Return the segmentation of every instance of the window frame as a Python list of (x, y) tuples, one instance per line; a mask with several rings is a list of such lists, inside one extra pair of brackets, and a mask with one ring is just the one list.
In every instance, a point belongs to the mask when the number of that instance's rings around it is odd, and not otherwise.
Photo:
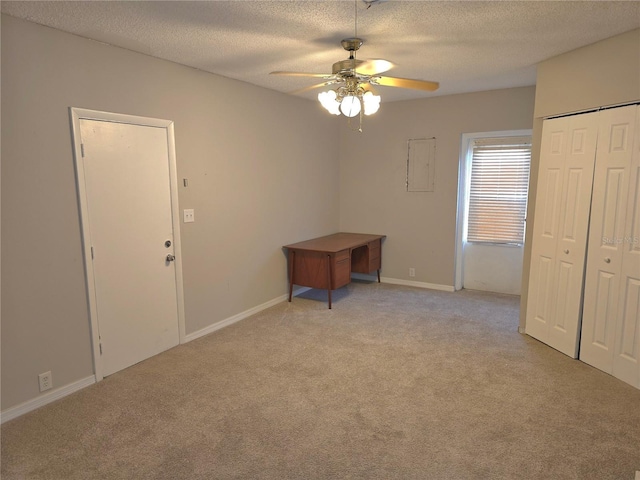
[[(470, 164), (468, 160), (469, 146), (471, 142), (478, 138), (498, 136), (502, 137), (509, 136), (532, 136), (532, 129), (520, 129), (516, 130), (511, 130), (468, 133), (462, 133), (460, 143), (458, 171), (458, 181), (457, 188), (458, 200), (457, 204), (455, 266), (454, 289), (459, 290), (463, 288), (463, 278), (464, 250), (466, 235), (466, 197), (467, 193), (466, 184), (470, 171)], [(504, 246), (504, 248), (524, 248), (522, 247), (514, 247)], [(526, 227), (525, 229), (525, 243), (526, 241)]]
[[(463, 239), (464, 243), (469, 243), (481, 245), (491, 245), (520, 248), (524, 246), (526, 229), (526, 216), (528, 200), (528, 191), (530, 179), (532, 138), (531, 135), (516, 135), (514, 131), (507, 134), (497, 135), (498, 132), (492, 132), (484, 135), (476, 136), (467, 140), (466, 163), (466, 167), (467, 173), (465, 187), (465, 201), (464, 232)], [(476, 147), (490, 146), (495, 143), (496, 147), (500, 145), (507, 147), (511, 145), (516, 148), (517, 145), (529, 145), (529, 162), (526, 183), (526, 194), (524, 200), (524, 213), (522, 219), (523, 223), (522, 228), (522, 236), (520, 241), (501, 241), (497, 239), (489, 240), (475, 239), (469, 239), (469, 220), (472, 208), (471, 203), (471, 185), (473, 173), (473, 169), (474, 151)], [(505, 140), (513, 137), (513, 144)], [(478, 143), (483, 143), (486, 145), (478, 145)], [(495, 138), (495, 142), (491, 141)]]

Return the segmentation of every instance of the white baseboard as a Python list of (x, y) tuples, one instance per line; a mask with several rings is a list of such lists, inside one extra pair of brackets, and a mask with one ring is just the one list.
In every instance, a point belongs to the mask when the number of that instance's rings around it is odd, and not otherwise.
[[(288, 294), (284, 294), (260, 305), (234, 315), (209, 326), (192, 333), (186, 335), (181, 343), (187, 343), (201, 337), (233, 324), (266, 309), (284, 301), (288, 300)], [(385, 283), (423, 288), (450, 292), (454, 292), (455, 288), (451, 286), (404, 280), (385, 277), (381, 277), (381, 282)], [(377, 276), (356, 273), (352, 273), (352, 278), (357, 279), (371, 281), (377, 281)], [(312, 289), (308, 287), (299, 287), (294, 290), (293, 295), (296, 296)]]
[[(209, 326), (185, 336), (182, 343), (187, 343), (196, 339), (214, 332), (222, 328), (226, 327), (246, 318), (262, 311), (284, 301), (288, 300), (288, 293), (275, 298), (267, 302), (227, 318)], [(295, 289), (292, 295), (296, 296), (310, 289), (306, 287)]]
[[(0, 424), (9, 421), (52, 402), (69, 395), (95, 383), (97, 378), (93, 375), (53, 390), (4, 411), (0, 412)], [(186, 336), (182, 343), (185, 343), (230, 325), (259, 312), (284, 301), (288, 300), (288, 294), (285, 294), (262, 304), (245, 311), (221, 321)], [(294, 290), (293, 295), (298, 295), (311, 289), (307, 287), (302, 287)]]
[[(4, 423), (80, 390), (96, 382), (95, 374), (62, 387), (53, 390), (23, 403), (0, 412), (0, 423)], [(185, 336), (182, 343), (186, 343), (228, 326), (282, 302), (288, 300), (288, 294), (284, 294), (269, 301), (223, 320)], [(381, 281), (385, 283), (410, 286), (437, 290), (453, 292), (454, 286), (433, 284), (382, 277)], [(353, 273), (353, 277), (366, 280), (377, 281), (377, 277)], [(294, 290), (293, 295), (296, 296), (312, 289), (308, 287), (300, 287)]]
[(16, 406), (10, 408), (0, 413), (0, 423), (4, 423), (57, 400), (71, 394), (95, 383), (96, 381), (95, 374), (62, 387), (57, 388)]
[(436, 290), (440, 291), (453, 292), (455, 291), (455, 287), (451, 285), (434, 284), (430, 283), (422, 282), (391, 278), (387, 277), (381, 277), (381, 282), (391, 284), (415, 287)]

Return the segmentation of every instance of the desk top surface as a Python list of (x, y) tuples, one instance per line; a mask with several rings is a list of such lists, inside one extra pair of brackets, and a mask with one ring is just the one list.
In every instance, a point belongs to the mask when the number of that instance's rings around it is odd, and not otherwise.
[(335, 234), (316, 238), (284, 246), (284, 248), (292, 250), (305, 250), (332, 253), (336, 253), (343, 250), (351, 248), (356, 248), (367, 244), (372, 241), (386, 238), (385, 235), (364, 234), (340, 232)]

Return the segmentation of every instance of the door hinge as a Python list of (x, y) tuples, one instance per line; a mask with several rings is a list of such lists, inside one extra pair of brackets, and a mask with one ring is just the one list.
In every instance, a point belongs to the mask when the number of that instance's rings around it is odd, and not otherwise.
[(84, 144), (81, 143), (80, 148), (81, 146), (81, 156), (84, 158), (85, 157)]
[(99, 345), (100, 355), (102, 355), (102, 344), (100, 343)]
[(94, 258), (94, 248), (95, 247), (91, 246), (91, 257), (93, 261)]

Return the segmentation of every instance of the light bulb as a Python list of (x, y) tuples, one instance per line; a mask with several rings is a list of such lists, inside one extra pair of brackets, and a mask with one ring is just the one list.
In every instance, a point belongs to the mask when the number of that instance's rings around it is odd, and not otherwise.
[(363, 96), (364, 112), (365, 115), (369, 115), (373, 114), (377, 112), (380, 106), (381, 97), (377, 95), (374, 95), (371, 91), (367, 91)]
[(340, 109), (339, 111), (340, 103), (336, 99), (337, 96), (335, 91), (331, 90), (326, 92), (320, 92), (318, 95), (318, 99), (323, 107), (331, 113), (335, 115), (340, 115)]
[(353, 117), (359, 114), (361, 110), (361, 106), (360, 101), (356, 96), (352, 95), (346, 95), (343, 99), (340, 105), (340, 109), (345, 116), (349, 117)]

